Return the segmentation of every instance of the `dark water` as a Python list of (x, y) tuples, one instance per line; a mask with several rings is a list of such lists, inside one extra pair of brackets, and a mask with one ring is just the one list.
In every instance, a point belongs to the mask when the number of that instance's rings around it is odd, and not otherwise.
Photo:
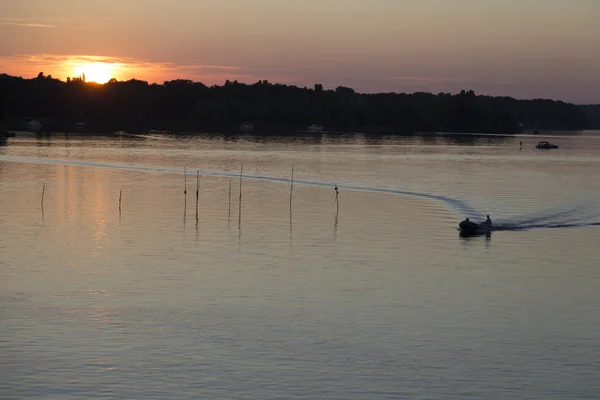
[[(577, 134), (522, 137), (413, 137), (390, 139), (355, 137), (272, 138), (268, 140), (225, 140), (219, 136), (181, 139), (165, 137), (67, 138), (12, 138), (0, 150), (0, 398), (110, 398), (179, 399), (214, 398), (447, 399), (594, 398), (600, 390), (599, 338), (600, 284), (598, 240), (600, 236), (600, 133), (585, 132)], [(496, 229), (490, 237), (459, 238), (456, 226), (465, 216), (477, 220), (490, 213)], [(533, 147), (539, 139), (558, 143), (561, 149), (541, 152)], [(196, 221), (196, 169), (201, 171), (198, 212)], [(295, 183), (290, 207), (290, 181), (293, 164)], [(187, 193), (184, 197), (184, 167), (188, 167)], [(241, 208), (239, 173), (243, 162)], [(333, 186), (341, 189), (337, 203)]]

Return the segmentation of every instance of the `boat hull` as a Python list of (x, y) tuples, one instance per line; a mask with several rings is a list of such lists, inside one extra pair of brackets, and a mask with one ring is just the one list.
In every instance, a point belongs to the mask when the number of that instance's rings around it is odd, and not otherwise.
[(465, 230), (459, 229), (458, 228), (460, 237), (464, 237), (485, 236), (491, 236), (491, 231), (488, 229), (469, 230)]
[(460, 233), (460, 236), (465, 237), (481, 235), (489, 235), (491, 231), (491, 228), (483, 222), (484, 223), (479, 224), (469, 221), (462, 221), (459, 225), (458, 229)]

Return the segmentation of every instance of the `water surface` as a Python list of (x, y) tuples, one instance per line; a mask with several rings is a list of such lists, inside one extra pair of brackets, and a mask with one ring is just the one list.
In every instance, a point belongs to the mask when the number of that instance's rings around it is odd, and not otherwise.
[[(199, 398), (448, 399), (593, 398), (600, 392), (599, 332), (600, 292), (597, 243), (600, 236), (600, 134), (586, 131), (577, 135), (373, 138), (358, 136), (230, 140), (219, 136), (195, 138), (88, 137), (12, 138), (0, 150), (0, 398), (90, 399), (94, 398), (193, 399)], [(491, 237), (459, 238), (455, 227), (463, 217), (482, 218), (489, 212), (497, 229)], [(533, 147), (539, 139), (559, 143), (559, 150), (539, 151)], [(196, 220), (196, 169), (201, 172), (198, 211)], [(337, 184), (341, 191), (337, 203), (333, 187)], [(243, 167), (241, 206), (239, 173)], [(292, 165), (295, 183), (290, 192)]]

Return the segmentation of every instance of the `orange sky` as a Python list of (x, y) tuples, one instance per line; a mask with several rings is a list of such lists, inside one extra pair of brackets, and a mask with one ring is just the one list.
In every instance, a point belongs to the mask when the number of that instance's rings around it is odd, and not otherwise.
[(260, 79), (305, 86), (321, 83), (329, 89), (343, 84), (364, 92), (408, 91), (455, 92), (464, 88), (483, 93), (524, 98), (547, 97), (581, 103), (600, 102), (600, 26), (596, 20), (600, 13), (600, 0), (252, 0), (106, 0), (98, 2), (76, 0), (0, 0), (0, 72), (31, 77), (42, 71), (62, 79), (87, 71), (101, 79), (109, 74), (118, 79), (138, 78), (154, 82), (180, 78), (202, 81), (207, 84), (221, 84), (227, 79), (254, 82)]

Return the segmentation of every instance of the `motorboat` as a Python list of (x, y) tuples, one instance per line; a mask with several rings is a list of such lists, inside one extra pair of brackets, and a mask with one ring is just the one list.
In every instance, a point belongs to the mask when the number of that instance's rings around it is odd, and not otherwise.
[(460, 231), (460, 235), (464, 236), (487, 235), (491, 233), (492, 227), (490, 222), (485, 221), (478, 224), (467, 219), (461, 222), (460, 222), (458, 230)]
[(540, 141), (535, 147), (539, 149), (556, 149), (560, 147), (557, 145), (552, 144), (546, 141)]
[(315, 124), (312, 124), (312, 125), (308, 127), (308, 131), (311, 132), (323, 132), (324, 128), (323, 126)]
[(254, 127), (253, 124), (249, 123), (250, 122), (246, 122), (239, 126), (239, 130), (243, 132), (252, 132)]

